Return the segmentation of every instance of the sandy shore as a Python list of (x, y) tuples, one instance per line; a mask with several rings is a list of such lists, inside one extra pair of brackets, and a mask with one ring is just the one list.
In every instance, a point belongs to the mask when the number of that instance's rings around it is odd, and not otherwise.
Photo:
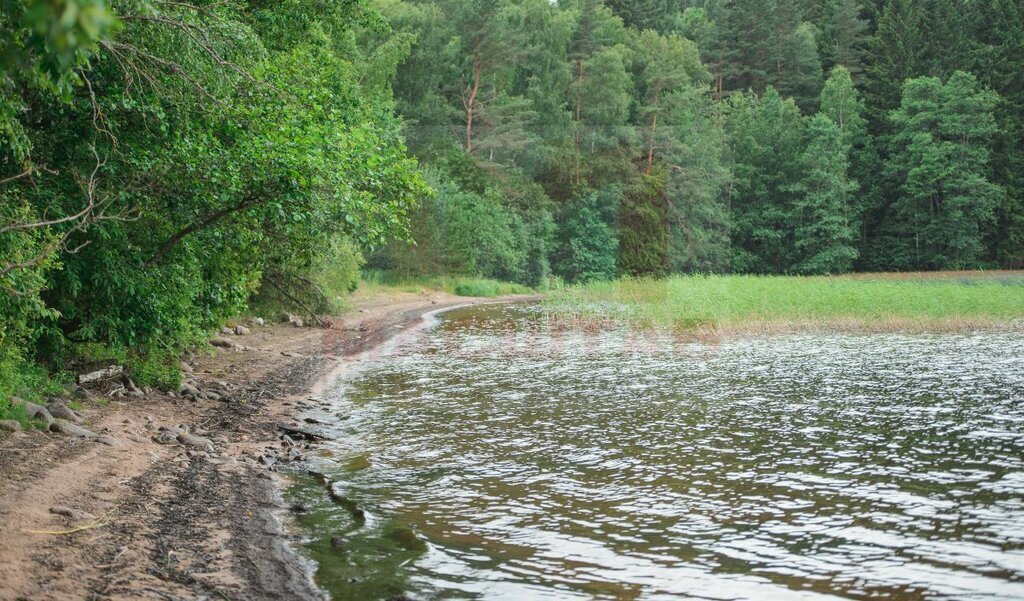
[[(438, 293), (428, 295), (398, 294), (360, 300), (350, 314), (334, 319), (329, 329), (275, 325), (254, 328), (249, 335), (229, 337), (239, 348), (217, 348), (213, 354), (195, 358), (192, 377), (201, 390), (208, 385), (227, 392), (227, 400), (187, 399), (154, 392), (142, 398), (85, 400), (81, 413), (85, 427), (114, 441), (114, 445), (42, 432), (18, 433), (0, 438), (0, 599), (320, 599), (326, 597), (311, 581), (313, 567), (293, 550), (277, 516), (286, 510), (279, 496), (283, 480), (263, 457), (302, 454), (302, 442), (285, 449), (281, 427), (302, 429), (303, 424), (294, 420), (314, 384), (335, 369), (343, 359), (372, 349), (421, 319), (422, 314), (450, 305), (480, 302)], [(213, 442), (213, 449), (188, 448), (176, 442), (160, 444), (160, 429), (183, 425)], [(55, 514), (54, 508), (71, 508), (72, 516)]]

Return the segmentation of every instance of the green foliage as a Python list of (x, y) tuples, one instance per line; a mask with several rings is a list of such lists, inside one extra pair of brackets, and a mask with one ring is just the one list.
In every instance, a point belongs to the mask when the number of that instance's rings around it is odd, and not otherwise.
[(415, 161), (408, 157), (392, 111), (390, 80), (409, 48), (409, 36), (393, 35), (363, 0), (326, 6), (309, 0), (263, 5), (117, 2), (112, 8), (101, 2), (7, 2), (0, 25), (4, 32), (2, 84), (6, 109), (0, 112), (9, 143), (0, 148), (0, 354), (23, 367), (41, 360), (57, 368), (94, 343), (123, 358), (138, 382), (173, 387), (177, 378), (173, 358), (227, 318), (245, 312), (253, 293), (277, 285), (291, 309), (330, 310), (341, 291), (353, 287), (359, 246), (373, 246), (408, 234), (408, 213), (426, 189)]
[(807, 139), (801, 161), (803, 176), (791, 190), (796, 193), (793, 208), (795, 227), (794, 235), (797, 259), (793, 271), (806, 274), (842, 273), (850, 270), (859, 253), (856, 248), (857, 230), (850, 197), (859, 187), (848, 179), (848, 160), (849, 148), (838, 125), (827, 116), (819, 114), (811, 118), (807, 126)]
[(906, 81), (901, 107), (891, 114), (896, 131), (892, 141), (892, 160), (889, 165), (899, 185), (900, 196), (893, 202), (891, 226), (893, 255), (901, 262), (894, 266), (908, 268), (977, 267), (984, 251), (983, 231), (995, 218), (995, 210), (1005, 196), (1005, 189), (989, 180), (988, 173), (991, 140), (998, 130), (992, 112), (998, 97), (981, 87), (972, 75), (956, 71), (944, 85), (938, 78), (919, 78)]
[(618, 195), (613, 189), (598, 193), (592, 193), (564, 205), (559, 216), (557, 240), (552, 260), (557, 267), (556, 274), (569, 283), (583, 283), (595, 280), (614, 279), (618, 272), (617, 266), (618, 244), (614, 222), (618, 213)]

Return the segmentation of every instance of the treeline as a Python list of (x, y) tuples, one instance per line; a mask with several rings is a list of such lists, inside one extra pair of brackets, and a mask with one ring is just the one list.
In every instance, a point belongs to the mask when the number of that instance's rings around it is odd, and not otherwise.
[(571, 282), (635, 275), (699, 272), (820, 274), (864, 270), (928, 270), (1024, 266), (1024, 5), (1014, 0), (376, 0), (394, 31), (375, 42), (384, 45), (400, 40), (412, 50), (399, 67), (393, 90), (407, 140), (435, 190), (412, 215), (415, 244), (395, 243), (370, 257), (371, 265), (409, 275), (441, 272), (472, 273), (538, 285), (552, 275)]
[(427, 189), (414, 161), (407, 156), (393, 109), (389, 79), (409, 44), (402, 36), (366, 49), (365, 36), (387, 36), (387, 24), (364, 1), (274, 0), (245, 2), (157, 0), (14, 0), (0, 4), (0, 414), (10, 394), (37, 394), (47, 375), (87, 361), (115, 361), (130, 368), (138, 385), (176, 382), (179, 353), (254, 301), (295, 311), (322, 312), (358, 278), (359, 248), (407, 234), (407, 211)]

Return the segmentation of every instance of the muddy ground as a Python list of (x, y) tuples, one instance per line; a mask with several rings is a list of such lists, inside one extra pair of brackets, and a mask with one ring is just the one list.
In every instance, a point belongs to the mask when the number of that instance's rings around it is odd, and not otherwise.
[[(438, 294), (398, 294), (361, 300), (349, 315), (333, 319), (329, 327), (253, 326), (249, 335), (228, 337), (237, 348), (219, 348), (194, 358), (192, 378), (201, 390), (229, 391), (223, 400), (191, 399), (154, 391), (142, 398), (122, 397), (109, 401), (103, 395), (83, 402), (81, 413), (86, 428), (112, 439), (115, 445), (43, 432), (0, 435), (0, 599), (225, 599), (236, 600), (325, 598), (311, 578), (314, 567), (293, 550), (278, 518), (287, 510), (279, 494), (284, 481), (277, 470), (290, 456), (300, 462), (304, 444), (298, 436), (294, 446), (282, 438), (282, 427), (303, 430), (303, 423), (294, 419), (312, 387), (348, 357), (369, 350), (419, 320), (424, 313), (450, 305), (477, 301)], [(162, 429), (183, 426), (213, 442), (213, 449), (200, 449), (161, 439)], [(71, 509), (72, 516), (53, 514), (55, 508)]]

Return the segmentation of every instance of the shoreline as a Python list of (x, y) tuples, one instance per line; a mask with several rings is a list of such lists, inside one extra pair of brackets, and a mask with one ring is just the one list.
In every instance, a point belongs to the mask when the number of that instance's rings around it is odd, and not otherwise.
[[(358, 300), (353, 312), (332, 320), (331, 328), (298, 328), (287, 325), (260, 326), (247, 336), (230, 337), (235, 347), (220, 348), (196, 361), (191, 375), (197, 388), (218, 390), (225, 399), (189, 399), (153, 391), (141, 398), (83, 401), (84, 425), (112, 444), (39, 432), (0, 436), (0, 579), (0, 599), (188, 599), (202, 597), (229, 599), (326, 599), (326, 594), (312, 581), (316, 566), (292, 547), (293, 536), (285, 531), (281, 517), (288, 509), (281, 494), (287, 483), (275, 466), (302, 461), (302, 445), (282, 442), (282, 426), (301, 431), (303, 407), (313, 392), (381, 346), (417, 329), (426, 315), (465, 305), (516, 300), (520, 298), (478, 299), (437, 294), (395, 294)], [(182, 426), (213, 445), (200, 448), (159, 440), (162, 434)]]

